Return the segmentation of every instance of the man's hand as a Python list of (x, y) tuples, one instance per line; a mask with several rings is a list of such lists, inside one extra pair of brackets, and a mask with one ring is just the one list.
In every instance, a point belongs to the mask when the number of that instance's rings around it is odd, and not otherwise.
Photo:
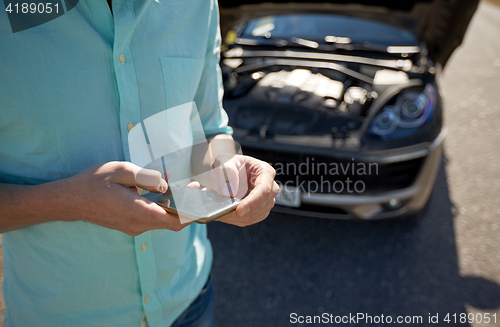
[(143, 169), (129, 162), (110, 162), (92, 167), (70, 178), (57, 182), (60, 188), (58, 193), (63, 206), (59, 212), (61, 220), (72, 221), (81, 220), (86, 221), (109, 228), (121, 231), (129, 235), (135, 236), (152, 229), (166, 229), (178, 231), (190, 224), (180, 224), (178, 216), (169, 214), (158, 205), (140, 196), (137, 192), (137, 186), (152, 192), (166, 192), (167, 184), (158, 171)]
[(219, 193), (234, 196), (241, 198), (246, 195), (235, 211), (218, 219), (219, 221), (243, 227), (262, 221), (268, 216), (275, 203), (275, 197), (279, 191), (279, 186), (274, 180), (275, 174), (275, 170), (268, 164), (262, 161), (248, 156), (239, 155), (235, 155), (227, 160), (216, 160), (218, 166), (214, 170), (214, 178), (219, 181)]
[[(0, 231), (5, 232), (40, 223), (59, 220), (64, 221), (85, 221), (120, 231), (133, 236), (155, 229), (168, 229), (174, 231), (179, 231), (191, 223), (181, 224), (178, 216), (169, 214), (158, 205), (140, 196), (137, 192), (138, 187), (154, 192), (164, 192), (167, 188), (166, 182), (159, 172), (143, 169), (129, 162), (110, 162), (92, 167), (70, 178), (33, 186), (6, 184), (0, 184)], [(265, 162), (246, 156), (236, 155), (223, 164), (228, 178), (222, 182), (229, 181), (233, 185), (231, 194), (241, 197), (248, 193), (239, 205), (236, 211), (218, 220), (239, 226), (245, 226), (259, 222), (266, 218), (274, 204), (274, 198), (280, 189), (274, 181), (275, 170)], [(198, 182), (192, 182), (189, 187), (199, 187)]]

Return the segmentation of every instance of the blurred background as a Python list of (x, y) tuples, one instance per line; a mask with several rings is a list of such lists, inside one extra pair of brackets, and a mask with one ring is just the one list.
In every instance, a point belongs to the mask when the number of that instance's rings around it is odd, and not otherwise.
[[(301, 217), (287, 214), (273, 213), (262, 223), (243, 229), (219, 223), (209, 223), (209, 234), (214, 250), (213, 278), (216, 291), (216, 326), (288, 326), (290, 314), (294, 312), (300, 315), (321, 315), (324, 311), (336, 315), (364, 313), (374, 316), (383, 314), (394, 316), (440, 314), (440, 319), (448, 313), (484, 313), (497, 314), (497, 323), (458, 323), (449, 325), (478, 326), (500, 326), (500, 168), (500, 0), (481, 1), (461, 46), (455, 51), (438, 81), (444, 104), (444, 124), (448, 130), (443, 159), (427, 215), (419, 221), (354, 222)], [(0, 313), (3, 318), (3, 300)]]

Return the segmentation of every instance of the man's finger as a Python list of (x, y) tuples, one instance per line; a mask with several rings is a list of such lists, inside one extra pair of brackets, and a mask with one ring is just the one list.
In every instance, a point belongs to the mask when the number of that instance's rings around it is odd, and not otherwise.
[(162, 178), (162, 174), (158, 171), (147, 169), (142, 168), (134, 171), (135, 179), (137, 184), (135, 185), (140, 187), (153, 192), (157, 192), (164, 193), (168, 189), (167, 182)]
[(238, 171), (234, 163), (228, 162), (228, 163), (220, 165), (218, 169), (220, 169), (219, 176), (220, 189), (222, 194), (226, 196), (235, 196), (238, 191), (239, 177)]
[(255, 178), (255, 187), (250, 193), (238, 206), (237, 210), (236, 210), (239, 217), (242, 217), (248, 214), (251, 210), (253, 206), (259, 206), (261, 202), (267, 202), (267, 198), (275, 197), (277, 193), (277, 187), (279, 191), (278, 185), (274, 182), (274, 171), (265, 169)]
[(231, 224), (236, 225), (241, 227), (251, 225), (263, 221), (269, 214), (272, 206), (268, 205), (262, 208), (258, 208), (258, 211), (242, 218), (237, 216), (235, 212), (228, 214), (218, 219), (218, 221)]
[[(164, 208), (159, 206), (155, 203), (150, 201), (145, 198), (141, 197), (142, 202), (143, 200), (142, 209), (142, 217), (144, 217), (143, 224), (145, 224), (145, 230), (160, 229), (168, 229), (174, 231), (178, 231), (192, 223), (192, 222), (185, 223), (181, 223), (180, 219), (178, 215), (168, 213)], [(194, 182), (190, 184), (197, 183), (198, 182)]]
[(127, 186), (136, 186), (148, 190), (148, 191), (164, 193), (168, 188), (167, 183), (160, 172), (153, 170), (142, 168), (131, 163), (123, 162), (117, 164), (112, 175), (110, 180), (115, 183)]
[(153, 216), (154, 220), (151, 220), (151, 229), (166, 229), (174, 231), (179, 231), (193, 222), (191, 221), (182, 224), (178, 215), (171, 214), (167, 212), (163, 208), (159, 207), (166, 213), (159, 216), (155, 215)]
[(190, 183), (186, 186), (192, 188), (199, 189), (201, 185), (200, 184), (199, 182), (195, 181), (194, 181)]
[(239, 218), (243, 218), (247, 216), (251, 216), (256, 214), (264, 209), (271, 209), (274, 205), (274, 196), (266, 195), (262, 191), (257, 197), (247, 198), (243, 199), (241, 203), (237, 206), (236, 213)]

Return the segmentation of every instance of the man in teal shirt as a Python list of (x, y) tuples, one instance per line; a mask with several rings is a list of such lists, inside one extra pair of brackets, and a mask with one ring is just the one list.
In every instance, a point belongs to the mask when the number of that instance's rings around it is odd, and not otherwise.
[[(137, 193), (135, 186), (158, 192), (166, 188), (165, 180), (157, 175), (157, 186), (140, 185), (133, 174), (139, 168), (130, 162), (128, 132), (145, 119), (170, 108), (194, 101), (207, 139), (230, 139), (231, 129), (222, 106), (222, 87), (219, 66), (220, 41), (216, 0), (113, 0), (112, 11), (103, 0), (80, 0), (73, 9), (64, 1), (64, 15), (40, 25), (14, 33), (5, 10), (0, 12), (0, 228), (3, 238), (5, 318), (6, 326), (170, 326), (191, 305), (207, 282), (212, 262), (212, 252), (205, 225), (183, 224), (155, 204), (144, 200)], [(274, 181), (274, 170), (268, 165), (250, 157), (239, 157), (228, 170), (246, 167), (251, 191), (234, 212), (221, 218), (223, 222), (245, 226), (265, 219), (273, 205), (278, 189)], [(166, 123), (172, 136), (181, 129), (183, 122), (177, 121), (173, 116)]]

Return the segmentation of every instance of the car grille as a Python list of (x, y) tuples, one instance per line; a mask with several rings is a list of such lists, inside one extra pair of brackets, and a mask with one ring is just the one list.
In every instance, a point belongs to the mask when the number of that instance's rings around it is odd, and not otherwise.
[[(415, 180), (424, 161), (424, 157), (414, 159), (406, 161), (391, 163), (377, 163), (340, 159), (332, 157), (273, 151), (254, 148), (243, 147), (243, 154), (251, 156), (267, 162), (275, 168), (277, 173), (276, 180), (281, 185), (300, 187), (303, 192), (370, 195), (382, 192), (393, 191), (409, 187)], [(356, 169), (352, 170), (353, 164)]]

